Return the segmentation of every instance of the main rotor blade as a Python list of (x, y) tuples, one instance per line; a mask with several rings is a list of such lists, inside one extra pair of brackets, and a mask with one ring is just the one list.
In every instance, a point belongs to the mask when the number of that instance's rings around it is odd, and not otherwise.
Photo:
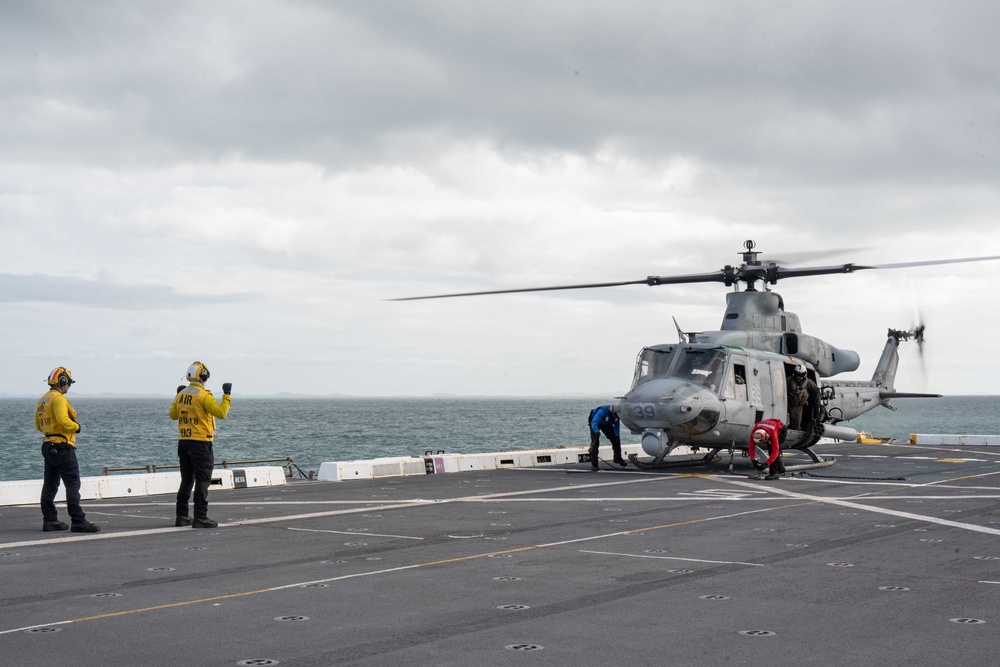
[(922, 266), (951, 264), (998, 260), (1000, 256), (985, 256), (981, 257), (962, 258), (895, 263), (875, 265), (866, 265), (850, 263), (839, 265), (820, 267), (788, 268), (776, 267), (777, 278), (799, 277), (845, 273), (851, 273), (862, 270), (879, 269), (892, 269)]
[(645, 279), (628, 281), (580, 284), (479, 291), (387, 299), (389, 301), (408, 301), (486, 295), (586, 289), (641, 284), (650, 286), (712, 282), (723, 282), (728, 286), (740, 282), (752, 283), (758, 280), (765, 280), (834, 274), (851, 273), (862, 270), (877, 269), (890, 269), (923, 266), (998, 260), (1000, 256), (979, 257), (872, 265), (865, 265), (850, 263), (826, 266), (795, 268), (787, 268), (768, 262), (743, 265), (739, 267), (728, 266), (723, 269), (708, 273), (671, 276), (650, 276)]
[(961, 263), (996, 260), (1000, 259), (1000, 256), (985, 256), (983, 257), (961, 258), (941, 260), (934, 260), (876, 265), (869, 267), (861, 267), (863, 268), (886, 269), (904, 268), (909, 267)]
[(607, 287), (635, 284), (648, 284), (647, 279), (642, 280), (571, 285), (494, 290), (444, 294), (388, 299), (388, 301), (407, 301), (433, 299), (485, 295), (530, 292), (564, 290), (581, 289)]
[(620, 286), (638, 284), (652, 286), (666, 284), (679, 284), (705, 282), (726, 282), (726, 276), (723, 270), (711, 273), (661, 277), (657, 276), (650, 276), (644, 279), (628, 281), (537, 287), (481, 291), (434, 295), (389, 299), (387, 301), (405, 301), (500, 294), (583, 289)]

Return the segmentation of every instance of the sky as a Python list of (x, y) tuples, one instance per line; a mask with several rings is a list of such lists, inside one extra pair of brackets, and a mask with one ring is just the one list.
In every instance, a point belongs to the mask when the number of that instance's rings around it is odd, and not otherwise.
[[(57, 2), (13, 0), (0, 6), (0, 395), (40, 395), (50, 369), (64, 365), (74, 373), (76, 395), (111, 393), (172, 394), (192, 360), (211, 368), (210, 389), (232, 381), (234, 397), (266, 394), (619, 396), (630, 387), (636, 355), (644, 345), (678, 341), (672, 317), (688, 332), (720, 328), (727, 289), (722, 284), (617, 288), (405, 302), (393, 298), (454, 292), (642, 279), (647, 276), (705, 273), (739, 262), (744, 240), (753, 239), (766, 257), (806, 266), (850, 262), (871, 264), (1000, 255), (1000, 4), (988, 0), (822, 1), (531, 0), (326, 2), (302, 0)], [(844, 379), (869, 379), (889, 329), (928, 325), (922, 363), (913, 343), (902, 347), (897, 390), (997, 395), (1000, 261), (793, 279), (774, 286), (808, 333), (861, 355), (861, 368)]]

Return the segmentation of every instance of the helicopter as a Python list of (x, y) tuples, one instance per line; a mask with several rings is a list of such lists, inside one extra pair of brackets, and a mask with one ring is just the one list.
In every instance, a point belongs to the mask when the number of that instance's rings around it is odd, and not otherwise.
[[(719, 462), (719, 453), (728, 449), (732, 473), (735, 451), (747, 456), (758, 470), (763, 470), (772, 448), (766, 443), (751, 444), (753, 426), (769, 418), (789, 425), (781, 448), (802, 451), (811, 462), (784, 467), (789, 472), (832, 466), (836, 459), (821, 457), (811, 449), (822, 440), (857, 441), (858, 431), (842, 424), (880, 406), (895, 410), (890, 401), (895, 398), (941, 397), (935, 394), (896, 391), (894, 384), (901, 343), (913, 340), (922, 354), (925, 328), (922, 324), (911, 329), (888, 329), (887, 339), (870, 381), (850, 381), (829, 379), (860, 368), (860, 358), (856, 351), (841, 349), (803, 331), (797, 315), (785, 309), (784, 298), (769, 288), (782, 279), (1000, 259), (996, 256), (867, 265), (851, 263), (795, 268), (761, 258), (752, 239), (743, 243), (742, 264), (707, 273), (650, 277), (640, 280), (469, 292), (391, 299), (400, 301), (529, 292), (600, 288), (639, 284), (651, 286), (719, 282), (730, 288), (720, 331), (684, 332), (674, 319), (680, 342), (647, 346), (638, 353), (631, 388), (614, 403), (622, 423), (634, 434), (641, 435), (641, 448), (651, 461), (640, 460), (634, 453), (628, 457), (637, 468), (650, 469), (682, 464)], [(794, 373), (803, 373), (816, 385), (797, 424), (790, 413), (789, 390)], [(666, 457), (683, 445), (693, 454), (693, 458)]]

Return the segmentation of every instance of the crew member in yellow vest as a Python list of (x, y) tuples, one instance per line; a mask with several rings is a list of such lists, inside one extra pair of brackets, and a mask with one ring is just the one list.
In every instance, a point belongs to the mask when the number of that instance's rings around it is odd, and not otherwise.
[(63, 367), (58, 367), (49, 374), (47, 381), (50, 388), (36, 403), (35, 427), (44, 434), (41, 452), (45, 463), (40, 503), (43, 520), (43, 531), (58, 531), (70, 528), (66, 523), (59, 521), (54, 501), (61, 480), (65, 488), (67, 511), (71, 519), (71, 531), (92, 533), (100, 531), (99, 527), (87, 521), (80, 503), (80, 488), (81, 484), (75, 444), (77, 435), (81, 429), (76, 412), (65, 395), (74, 381), (69, 370)]
[[(215, 418), (225, 419), (231, 406), (231, 383), (223, 383), (223, 397), (221, 403), (217, 402), (211, 392), (203, 386), (210, 376), (208, 368), (202, 362), (194, 361), (187, 371), (188, 386), (179, 386), (169, 413), (170, 418), (177, 421), (179, 430), (178, 453), (181, 475), (181, 480), (177, 495), (175, 527), (190, 526), (197, 528), (214, 528), (219, 524), (207, 516), (208, 492), (214, 466), (213, 441), (215, 430)], [(189, 500), (193, 489), (194, 516), (189, 515)]]

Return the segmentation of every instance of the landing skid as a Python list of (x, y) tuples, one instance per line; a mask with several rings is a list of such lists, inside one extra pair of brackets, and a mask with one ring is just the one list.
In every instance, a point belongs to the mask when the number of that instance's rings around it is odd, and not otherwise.
[(649, 461), (640, 461), (636, 454), (628, 454), (629, 461), (637, 468), (644, 470), (671, 469), (670, 468), (712, 464), (717, 463), (722, 459), (717, 454), (718, 450), (714, 450), (705, 456), (700, 454), (674, 457), (669, 457), (670, 461), (664, 458), (656, 459)]
[[(811, 463), (784, 466), (786, 473), (790, 473), (833, 466), (836, 462), (836, 458), (823, 458), (819, 456), (808, 447), (798, 447), (792, 449), (805, 453), (812, 459)], [(728, 472), (734, 475), (734, 448), (729, 449), (730, 459)], [(766, 466), (752, 460), (754, 467), (762, 472), (766, 470)]]
[[(715, 448), (707, 454), (698, 454), (674, 457), (673, 456), (656, 458), (651, 461), (641, 461), (636, 454), (629, 454), (627, 459), (639, 470), (655, 470), (716, 464), (721, 461), (719, 453), (723, 448)], [(805, 447), (794, 450), (806, 453), (813, 461), (809, 463), (784, 466), (787, 473), (830, 467), (836, 464), (836, 458), (821, 458), (809, 448)], [(729, 473), (734, 473), (734, 450), (730, 449)]]
[(786, 472), (792, 472), (829, 467), (833, 466), (836, 462), (836, 458), (822, 458), (812, 451), (810, 447), (794, 449), (805, 453), (812, 459), (812, 463), (802, 464), (797, 465), (785, 466)]

